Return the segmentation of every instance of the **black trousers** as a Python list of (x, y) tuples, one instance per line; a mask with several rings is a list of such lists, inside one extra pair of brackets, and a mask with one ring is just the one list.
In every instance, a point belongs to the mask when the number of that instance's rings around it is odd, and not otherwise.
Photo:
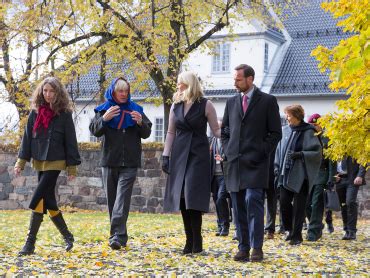
[(267, 203), (266, 208), (267, 208), (266, 213), (266, 224), (264, 230), (270, 233), (275, 233), (276, 214), (277, 212), (277, 196), (274, 185), (270, 185), (268, 189), (265, 190), (266, 200)]
[(102, 167), (102, 179), (104, 188), (106, 193), (111, 226), (110, 231), (110, 241), (119, 241), (122, 246), (126, 245), (128, 239), (127, 228), (127, 221), (130, 207), (132, 191), (137, 173), (137, 168), (117, 167)]
[(59, 211), (55, 194), (55, 189), (57, 180), (59, 175), (61, 171), (59, 170), (50, 170), (46, 171), (38, 171), (38, 184), (35, 190), (32, 198), (28, 207), (34, 211), (42, 198), (44, 201), (44, 206), (43, 211), (45, 215), (48, 210), (52, 210)]
[(285, 230), (289, 231), (292, 239), (303, 241), (302, 232), (303, 224), (305, 216), (305, 211), (308, 192), (308, 182), (305, 180), (299, 193), (296, 193), (288, 190), (281, 186), (280, 193), (280, 201), (282, 217), (283, 222)]
[(217, 222), (219, 227), (224, 227), (229, 228), (230, 224), (230, 212), (229, 203), (227, 199), (230, 198), (229, 194), (226, 189), (226, 186), (223, 175), (214, 175), (212, 181), (211, 185), (212, 193), (212, 197), (215, 204), (217, 217)]
[(348, 181), (349, 180), (343, 178), (340, 183), (337, 184), (337, 191), (339, 199), (341, 206), (341, 211), (343, 223), (343, 230), (347, 231), (357, 232), (357, 227), (358, 207), (357, 198), (359, 187)]

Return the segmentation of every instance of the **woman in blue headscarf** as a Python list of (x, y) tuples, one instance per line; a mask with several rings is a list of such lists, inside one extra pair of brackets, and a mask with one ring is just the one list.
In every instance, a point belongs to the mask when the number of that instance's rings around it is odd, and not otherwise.
[(95, 115), (90, 124), (89, 128), (92, 134), (97, 137), (102, 137), (102, 151), (101, 160), (103, 185), (106, 193), (111, 226), (110, 231), (109, 245), (113, 249), (117, 250), (126, 245), (128, 237), (126, 224), (129, 212), (132, 190), (134, 182), (136, 178), (137, 168), (141, 166), (141, 138), (144, 139), (150, 137), (152, 124), (143, 112), (143, 108), (131, 100), (130, 89), (130, 85), (124, 78), (120, 78), (114, 79), (105, 93), (106, 102), (94, 109)]

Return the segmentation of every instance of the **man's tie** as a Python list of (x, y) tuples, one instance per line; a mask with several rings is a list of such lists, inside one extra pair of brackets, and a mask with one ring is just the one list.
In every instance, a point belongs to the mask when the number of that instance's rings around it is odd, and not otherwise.
[(243, 112), (244, 114), (247, 110), (248, 106), (248, 96), (245, 94), (244, 93), (242, 100), (242, 106)]

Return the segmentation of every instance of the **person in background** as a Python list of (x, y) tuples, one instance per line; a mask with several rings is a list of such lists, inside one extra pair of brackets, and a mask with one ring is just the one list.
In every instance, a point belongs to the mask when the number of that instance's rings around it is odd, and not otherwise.
[[(213, 200), (215, 204), (217, 217), (217, 228), (216, 236), (228, 236), (230, 227), (230, 209), (228, 200), (229, 196), (227, 191), (223, 173), (222, 165), (223, 157), (223, 150), (220, 138), (212, 136), (210, 140), (211, 164), (211, 171), (212, 175), (211, 182), (211, 188)], [(223, 121), (218, 121), (220, 129)]]
[(55, 194), (55, 189), (58, 177), (61, 171), (66, 170), (69, 182), (76, 176), (77, 171), (77, 167), (81, 162), (80, 156), (78, 150), (77, 142), (68, 93), (65, 88), (57, 78), (53, 77), (47, 77), (41, 82), (33, 93), (32, 102), (33, 108), (28, 118), (18, 155), (18, 159), (14, 167), (14, 175), (18, 177), (25, 166), (26, 162), (31, 160), (32, 167), (37, 171), (38, 177), (38, 183), (28, 207), (32, 210), (28, 235), (26, 242), (19, 254), (20, 256), (34, 254), (36, 238), (44, 216), (49, 211), (50, 218), (62, 235), (66, 244), (66, 251), (72, 250), (74, 238), (68, 227), (58, 206)]
[(315, 135), (316, 131), (314, 127), (304, 121), (304, 111), (301, 105), (289, 105), (284, 110), (289, 125), (283, 127), (283, 138), (279, 143), (276, 152), (274, 166), (274, 171), (278, 176), (278, 185), (280, 188), (280, 201), (283, 226), (289, 233), (286, 239), (290, 245), (297, 245), (303, 242), (302, 231), (305, 214), (306, 200), (313, 187), (315, 179), (318, 173), (322, 156), (322, 148), (319, 138)]
[[(317, 241), (322, 235), (323, 223), (322, 223), (324, 211), (324, 188), (331, 187), (335, 180), (334, 176), (335, 170), (335, 164), (329, 159), (322, 156), (319, 172), (314, 181), (314, 184), (309, 195), (308, 202), (306, 209), (306, 214), (309, 221), (306, 240), (311, 241)], [(324, 149), (328, 147), (328, 138), (322, 135), (323, 131), (318, 123), (318, 119), (322, 116), (316, 113), (309, 117), (308, 123), (313, 125), (316, 129), (317, 135), (321, 142)]]
[(211, 183), (210, 149), (206, 131), (208, 122), (215, 137), (220, 138), (220, 128), (217, 122), (217, 118), (216, 111), (211, 101), (204, 98), (203, 92), (199, 81), (197, 77), (194, 73), (185, 71), (178, 76), (177, 85), (177, 91), (174, 95), (173, 100), (174, 102), (170, 110), (169, 123), (162, 159), (162, 170), (168, 174), (164, 200), (164, 211), (169, 212), (181, 211), (186, 238), (186, 242), (182, 254), (201, 253), (203, 249), (203, 242), (201, 233), (202, 225), (202, 212), (209, 212), (209, 207)]
[(277, 195), (275, 186), (275, 182), (274, 165), (275, 149), (270, 155), (269, 182), (269, 186), (265, 191), (266, 199), (267, 203), (266, 218), (265, 232), (267, 240), (268, 239), (272, 239), (274, 238), (275, 230), (275, 226), (277, 207)]
[(128, 240), (127, 223), (133, 186), (137, 175), (137, 170), (141, 165), (141, 155), (142, 151), (141, 140), (149, 137), (151, 133), (151, 128), (152, 124), (143, 111), (143, 108), (131, 100), (130, 85), (124, 77), (114, 79), (105, 93), (106, 102), (94, 109), (96, 115), (91, 121), (89, 128), (91, 132), (94, 136), (103, 138), (100, 164), (102, 168), (102, 180), (107, 198), (107, 202), (110, 220), (110, 231), (109, 246), (114, 250), (118, 250), (126, 246)]
[(236, 261), (246, 261), (259, 262), (263, 260), (264, 214), (264, 190), (268, 187), (270, 156), (281, 138), (281, 127), (279, 109), (276, 98), (259, 90), (254, 84), (255, 71), (252, 67), (244, 63), (235, 68), (234, 77), (234, 85), (239, 93), (227, 100), (222, 125), (222, 139), (225, 157), (223, 164), (226, 186), (231, 195), (239, 243), (237, 254), (232, 258)]
[(341, 206), (341, 212), (343, 224), (343, 228), (345, 232), (345, 234), (342, 239), (345, 240), (356, 240), (357, 225), (358, 209), (357, 197), (358, 191), (360, 186), (365, 185), (365, 178), (366, 170), (364, 166), (358, 164), (355, 160), (350, 157), (346, 157), (337, 163), (336, 184), (336, 188)]

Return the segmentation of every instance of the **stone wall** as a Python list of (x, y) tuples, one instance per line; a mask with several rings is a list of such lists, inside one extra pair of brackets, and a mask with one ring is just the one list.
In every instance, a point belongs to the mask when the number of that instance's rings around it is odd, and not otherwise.
[[(78, 177), (72, 181), (68, 182), (63, 170), (58, 179), (56, 194), (59, 205), (63, 205), (94, 210), (106, 210), (106, 199), (101, 180), (101, 168), (98, 166), (100, 157), (100, 151), (82, 151), (80, 154), (82, 159), (82, 163), (78, 168)], [(156, 213), (163, 211), (163, 200), (166, 178), (160, 169), (159, 163), (162, 150), (158, 149), (144, 149), (142, 157), (142, 168), (138, 170), (137, 178), (134, 185), (131, 204), (131, 210), (136, 211)], [(16, 153), (5, 153), (0, 151), (0, 209), (12, 209), (27, 208), (33, 191), (37, 185), (37, 179), (36, 172), (31, 168), (28, 162), (21, 177), (14, 178), (13, 172), (13, 166), (16, 160)]]
[[(101, 176), (101, 170), (98, 164), (100, 155), (99, 151), (81, 151), (82, 163), (78, 169), (78, 176), (74, 181), (68, 182), (63, 171), (58, 180), (57, 197), (60, 205), (65, 205), (84, 209), (101, 210), (106, 210), (106, 198), (102, 187)], [(131, 210), (136, 211), (155, 213), (159, 213), (163, 211), (163, 199), (166, 180), (166, 176), (161, 172), (160, 163), (161, 149), (148, 148), (143, 151), (142, 160), (142, 168), (138, 170), (138, 176), (134, 185), (131, 203)], [(12, 172), (16, 157), (16, 153), (5, 153), (0, 151), (0, 209), (12, 209), (27, 208), (33, 191), (37, 185), (37, 177), (35, 172), (27, 165), (21, 177), (14, 178)], [(365, 217), (370, 217), (370, 171), (367, 172), (367, 185), (360, 188), (358, 197), (359, 203), (359, 215)]]

